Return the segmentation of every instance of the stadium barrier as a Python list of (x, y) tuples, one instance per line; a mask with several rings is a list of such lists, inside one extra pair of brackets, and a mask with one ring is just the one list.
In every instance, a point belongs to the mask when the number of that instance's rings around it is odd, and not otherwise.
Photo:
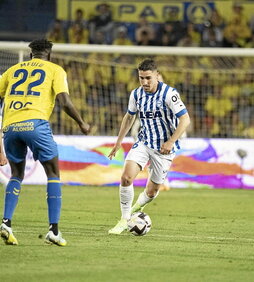
[[(168, 179), (171, 187), (176, 188), (229, 188), (254, 189), (254, 165), (253, 161), (254, 149), (254, 140), (244, 139), (241, 140), (231, 139), (186, 138), (181, 140), (182, 148), (177, 153), (170, 171), (168, 174)], [(121, 148), (116, 155), (115, 159), (109, 160), (107, 157), (115, 142), (117, 137), (66, 136), (55, 136), (59, 151), (59, 163), (61, 175), (61, 179), (64, 184), (97, 186), (119, 185), (123, 165), (126, 154), (133, 144), (133, 139), (129, 137), (125, 138)], [(27, 159), (27, 164), (24, 181), (25, 184), (46, 184), (47, 180), (43, 168), (38, 161), (33, 160), (31, 152), (29, 152)], [(137, 186), (145, 186), (146, 180), (148, 175), (147, 168), (138, 175), (134, 184)], [(8, 166), (0, 167), (0, 171), (9, 177), (10, 175), (10, 167)]]

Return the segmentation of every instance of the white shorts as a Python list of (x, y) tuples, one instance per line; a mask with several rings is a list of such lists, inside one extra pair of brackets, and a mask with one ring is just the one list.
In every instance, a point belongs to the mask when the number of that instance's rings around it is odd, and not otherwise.
[(141, 142), (138, 142), (134, 144), (132, 148), (127, 155), (125, 160), (130, 160), (135, 162), (141, 166), (143, 170), (149, 161), (150, 161), (149, 171), (150, 173), (150, 178), (153, 182), (157, 184), (163, 184), (172, 163), (175, 153), (173, 153), (166, 155), (160, 154), (159, 152), (148, 147)]

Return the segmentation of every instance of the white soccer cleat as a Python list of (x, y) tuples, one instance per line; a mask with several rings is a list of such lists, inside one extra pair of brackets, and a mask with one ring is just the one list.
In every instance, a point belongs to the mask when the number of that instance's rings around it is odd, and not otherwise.
[(13, 236), (12, 228), (7, 226), (6, 224), (2, 223), (0, 227), (0, 233), (1, 237), (4, 241), (6, 245), (18, 245), (18, 242), (14, 235)]
[(122, 232), (128, 229), (127, 221), (128, 220), (123, 218), (114, 226), (116, 227), (114, 227), (108, 231), (108, 234), (120, 235)]
[(54, 244), (60, 246), (66, 246), (67, 243), (65, 239), (61, 237), (63, 236), (62, 235), (60, 231), (59, 230), (58, 235), (54, 235), (53, 231), (49, 231), (46, 236), (45, 239), (45, 243), (50, 244)]

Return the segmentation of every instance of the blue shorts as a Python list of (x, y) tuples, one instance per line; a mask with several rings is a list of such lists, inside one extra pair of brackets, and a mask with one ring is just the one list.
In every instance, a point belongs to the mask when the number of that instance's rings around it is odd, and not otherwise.
[(8, 159), (16, 163), (18, 163), (25, 160), (27, 152), (27, 146), (32, 151), (34, 160), (39, 160), (40, 162), (44, 162), (52, 159), (58, 155), (58, 150), (57, 145), (53, 138), (52, 132), (48, 121), (44, 120), (36, 119), (31, 119), (20, 122), (12, 124), (8, 126), (3, 129), (4, 135), (4, 142), (5, 152)]

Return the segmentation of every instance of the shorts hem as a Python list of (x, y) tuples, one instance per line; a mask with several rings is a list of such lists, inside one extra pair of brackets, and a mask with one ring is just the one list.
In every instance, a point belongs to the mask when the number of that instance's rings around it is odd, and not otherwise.
[(35, 161), (39, 160), (40, 162), (44, 162), (49, 161), (56, 157), (58, 157), (58, 154), (57, 154), (53, 156), (48, 158), (44, 158), (43, 160), (38, 158), (36, 159), (34, 158)]

